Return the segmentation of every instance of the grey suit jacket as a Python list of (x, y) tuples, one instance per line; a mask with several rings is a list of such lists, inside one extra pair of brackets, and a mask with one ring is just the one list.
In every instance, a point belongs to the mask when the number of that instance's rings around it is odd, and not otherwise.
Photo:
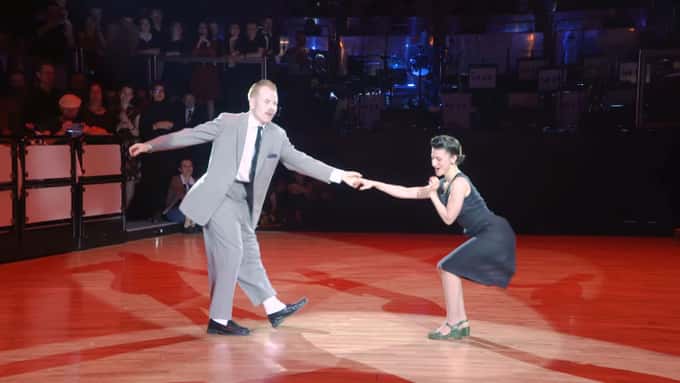
[[(170, 150), (212, 141), (212, 149), (207, 172), (191, 188), (180, 205), (180, 210), (188, 217), (200, 225), (206, 224), (223, 201), (231, 185), (235, 182), (244, 147), (248, 121), (248, 113), (233, 114), (229, 113), (221, 113), (218, 117), (211, 121), (173, 133), (157, 137), (147, 142), (152, 145), (152, 152)], [(297, 150), (290, 142), (284, 129), (274, 123), (268, 123), (263, 130), (254, 183), (253, 209), (251, 213), (253, 228), (257, 225), (264, 201), (274, 172), (280, 160), (286, 168), (328, 183), (333, 168)]]

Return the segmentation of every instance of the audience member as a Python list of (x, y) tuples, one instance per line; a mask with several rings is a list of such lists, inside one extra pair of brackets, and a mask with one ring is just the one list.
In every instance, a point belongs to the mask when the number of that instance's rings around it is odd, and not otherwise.
[(185, 231), (194, 231), (196, 224), (186, 217), (179, 209), (179, 205), (190, 188), (194, 185), (195, 181), (193, 177), (193, 164), (191, 159), (182, 159), (178, 170), (180, 174), (172, 177), (170, 183), (166, 196), (165, 207), (163, 214), (166, 219), (172, 222), (183, 224)]

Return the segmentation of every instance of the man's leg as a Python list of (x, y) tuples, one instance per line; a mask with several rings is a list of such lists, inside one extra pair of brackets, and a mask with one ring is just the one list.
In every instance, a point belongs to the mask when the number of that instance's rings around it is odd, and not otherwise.
[(248, 222), (242, 225), (243, 253), (243, 258), (239, 272), (238, 279), (239, 284), (254, 305), (258, 305), (263, 304), (265, 311), (272, 326), (277, 327), (288, 317), (292, 315), (302, 308), (307, 302), (307, 298), (303, 298), (292, 304), (285, 304), (277, 298), (276, 293), (271, 284), (261, 260), (259, 245), (253, 227)]
[(231, 319), (234, 293), (239, 269), (243, 256), (243, 246), (239, 221), (238, 202), (227, 198), (204, 228), (204, 234), (211, 292), (210, 317), (215, 320), (223, 321)]
[(261, 305), (266, 299), (276, 296), (276, 292), (272, 286), (262, 262), (259, 245), (254, 230), (249, 222), (242, 222), (240, 230), (243, 246), (243, 256), (238, 275), (238, 281), (240, 286), (254, 305)]

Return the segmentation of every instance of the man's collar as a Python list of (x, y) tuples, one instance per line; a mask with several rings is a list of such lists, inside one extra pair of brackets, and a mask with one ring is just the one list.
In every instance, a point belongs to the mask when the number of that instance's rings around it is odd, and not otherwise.
[(265, 123), (260, 123), (255, 117), (252, 112), (249, 111), (248, 114), (248, 127), (256, 127), (261, 126), (266, 127), (267, 124)]

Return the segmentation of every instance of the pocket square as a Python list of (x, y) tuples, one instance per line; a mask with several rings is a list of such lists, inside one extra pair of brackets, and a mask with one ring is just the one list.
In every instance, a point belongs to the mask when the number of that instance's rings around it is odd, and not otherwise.
[(279, 156), (275, 153), (272, 153), (268, 154), (266, 158), (269, 159), (274, 159), (278, 157)]

